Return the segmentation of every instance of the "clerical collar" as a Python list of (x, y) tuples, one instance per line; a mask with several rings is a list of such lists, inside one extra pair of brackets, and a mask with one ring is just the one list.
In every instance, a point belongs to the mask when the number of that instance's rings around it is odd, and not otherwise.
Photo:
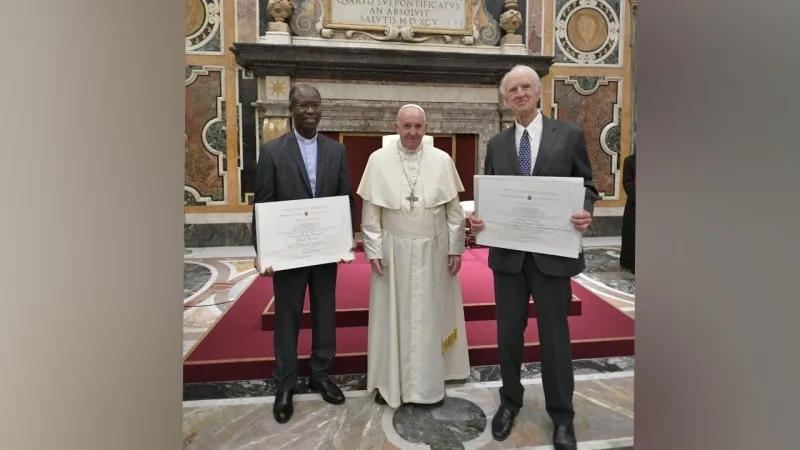
[(314, 144), (318, 137), (318, 133), (315, 133), (314, 137), (310, 139), (304, 137), (299, 134), (296, 129), (293, 129), (294, 133), (298, 141), (301, 142), (306, 145), (309, 145)]
[(407, 156), (412, 156), (417, 154), (421, 152), (425, 144), (421, 142), (419, 147), (415, 150), (408, 149), (404, 147), (399, 139), (396, 141), (398, 149)]

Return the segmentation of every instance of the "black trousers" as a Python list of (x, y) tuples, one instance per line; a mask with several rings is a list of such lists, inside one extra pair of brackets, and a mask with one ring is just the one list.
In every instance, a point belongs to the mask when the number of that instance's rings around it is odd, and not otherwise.
[(273, 276), (275, 321), (274, 338), (274, 350), (276, 365), (273, 375), (279, 391), (294, 388), (298, 374), (297, 344), (306, 289), (308, 287), (310, 299), (310, 310), (312, 321), (312, 352), (310, 360), (311, 377), (321, 380), (327, 379), (333, 366), (336, 349), (335, 294), (338, 264), (326, 264), (317, 266), (275, 272)]
[(512, 410), (517, 411), (522, 407), (524, 390), (520, 380), (525, 330), (527, 325), (529, 302), (532, 294), (536, 305), (538, 330), (541, 352), (542, 379), (547, 411), (555, 425), (567, 425), (572, 423), (574, 416), (573, 402), (574, 380), (568, 319), (568, 311), (572, 295), (571, 291), (570, 278), (548, 276), (539, 271), (531, 254), (526, 254), (521, 272), (513, 274), (494, 272), (494, 281), (498, 339), (502, 385), (500, 392), (502, 404)]

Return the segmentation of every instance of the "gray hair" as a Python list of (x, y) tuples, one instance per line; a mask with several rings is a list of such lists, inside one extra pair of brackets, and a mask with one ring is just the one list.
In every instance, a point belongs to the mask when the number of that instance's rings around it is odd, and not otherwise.
[(506, 93), (505, 87), (507, 79), (510, 75), (514, 73), (521, 72), (529, 76), (532, 80), (537, 93), (541, 93), (541, 80), (538, 74), (532, 67), (525, 65), (516, 65), (504, 75), (500, 82), (499, 89), (500, 93), (505, 97)]
[(414, 104), (406, 104), (399, 109), (397, 115), (397, 121), (399, 124), (400, 120), (400, 116), (403, 110), (410, 108), (414, 108), (419, 110), (422, 114), (422, 119), (424, 124), (426, 121), (426, 114), (423, 108), (418, 105)]

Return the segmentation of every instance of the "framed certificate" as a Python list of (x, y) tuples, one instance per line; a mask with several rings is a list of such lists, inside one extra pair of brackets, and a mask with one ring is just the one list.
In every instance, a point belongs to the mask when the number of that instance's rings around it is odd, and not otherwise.
[(474, 180), (475, 204), (475, 215), (485, 222), (485, 228), (476, 234), (476, 243), (480, 245), (573, 258), (577, 258), (582, 249), (582, 233), (576, 230), (571, 221), (572, 215), (583, 210), (585, 191), (582, 178), (564, 177), (551, 177), (475, 175)]
[(335, 263), (341, 260), (350, 261), (354, 259), (354, 254), (351, 249), (353, 242), (353, 229), (348, 196), (337, 196), (287, 201), (259, 203), (255, 205), (257, 250), (257, 258), (263, 271), (272, 266), (273, 272), (328, 263)]

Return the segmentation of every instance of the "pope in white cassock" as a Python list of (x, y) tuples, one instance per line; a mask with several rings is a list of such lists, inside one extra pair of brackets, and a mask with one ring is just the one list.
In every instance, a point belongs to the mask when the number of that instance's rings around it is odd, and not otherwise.
[(367, 392), (377, 391), (375, 401), (396, 408), (404, 403), (435, 404), (445, 399), (445, 380), (468, 378), (470, 372), (463, 306), (458, 275), (465, 246), (465, 217), (457, 195), (464, 189), (451, 156), (432, 145), (433, 139), (425, 135), (428, 127), (423, 109), (416, 105), (405, 105), (398, 113), (396, 128), (399, 136), (386, 136), (383, 147), (371, 154), (357, 192), (363, 201), (361, 230), (365, 253), (372, 265), (369, 318)]

